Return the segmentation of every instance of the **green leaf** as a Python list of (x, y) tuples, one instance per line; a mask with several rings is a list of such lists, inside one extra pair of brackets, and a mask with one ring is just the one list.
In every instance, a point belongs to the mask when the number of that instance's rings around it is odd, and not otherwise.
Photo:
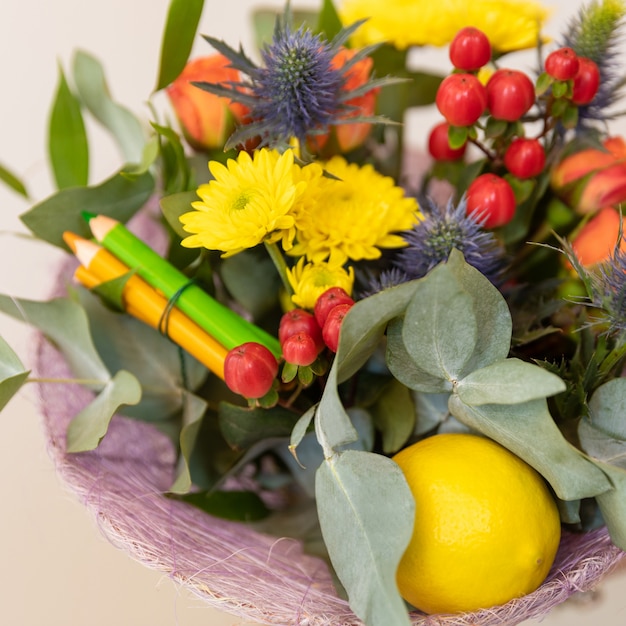
[(552, 94), (555, 99), (559, 99), (565, 97), (568, 91), (568, 84), (566, 81), (556, 80), (552, 83)]
[(298, 419), (297, 415), (290, 411), (277, 407), (269, 410), (237, 406), (226, 402), (220, 402), (219, 407), (219, 422), (221, 431), (225, 439), (230, 446), (237, 449), (245, 449), (262, 440), (277, 437), (289, 437)]
[(504, 120), (500, 120), (493, 117), (489, 116), (485, 128), (485, 138), (490, 139), (494, 139), (503, 135), (507, 131), (508, 127), (508, 122)]
[(0, 181), (2, 181), (12, 189), (19, 194), (26, 198), (30, 197), (23, 182), (14, 174), (6, 168), (0, 165)]
[(181, 494), (188, 493), (192, 486), (192, 480), (190, 467), (191, 459), (194, 449), (202, 424), (203, 419), (208, 407), (208, 403), (202, 398), (188, 392), (184, 394), (183, 409), (183, 425), (179, 436), (180, 452), (179, 465), (176, 478), (174, 483), (170, 489), (170, 493)]
[(235, 300), (242, 305), (244, 309), (250, 313), (254, 319), (258, 319), (273, 309), (276, 304), (276, 296), (281, 286), (280, 275), (275, 271), (274, 264), (267, 254), (259, 254), (259, 250), (246, 250), (223, 260), (220, 269), (220, 275), (226, 287)]
[(626, 470), (626, 440), (622, 438), (616, 438), (608, 434), (596, 426), (584, 417), (579, 423), (578, 428), (578, 433), (582, 449), (592, 458), (620, 468)]
[(551, 485), (559, 498), (566, 500), (575, 500), (595, 496), (611, 488), (611, 484), (605, 474), (590, 460), (564, 438), (551, 416), (545, 399), (539, 399), (513, 405), (496, 405), (468, 406), (457, 395), (453, 394), (450, 398), (449, 405), (450, 412), (461, 422), (496, 441), (524, 460), (542, 474)]
[(239, 491), (217, 491), (205, 493), (192, 493), (184, 495), (181, 499), (199, 508), (205, 512), (216, 517), (233, 521), (252, 522), (262, 520), (270, 515), (270, 511), (260, 497), (255, 492)]
[(160, 142), (158, 136), (152, 136), (145, 144), (141, 152), (140, 161), (135, 165), (129, 163), (120, 174), (128, 178), (135, 178), (149, 172), (158, 159), (160, 154)]
[(417, 287), (406, 312), (402, 333), (407, 352), (412, 355), (418, 366), (432, 376), (450, 381), (459, 379), (466, 364), (473, 353), (477, 342), (477, 321), (473, 314), (472, 299), (457, 279), (452, 270), (445, 262), (433, 269)]
[(161, 154), (163, 162), (162, 175), (164, 188), (168, 194), (191, 190), (190, 187), (196, 187), (191, 182), (191, 170), (187, 158), (183, 144), (179, 135), (171, 128), (153, 123), (150, 124), (162, 139), (160, 145)]
[(387, 366), (394, 377), (410, 389), (426, 393), (443, 393), (452, 390), (452, 384), (448, 381), (431, 375), (417, 365), (413, 356), (408, 353), (403, 340), (402, 331), (403, 321), (400, 317), (388, 323), (387, 332), (386, 359)]
[(408, 626), (410, 622), (405, 604), (399, 594), (395, 580), (397, 566), (412, 535), (414, 516), (414, 501), (400, 468), (388, 458), (367, 452), (345, 451), (325, 460), (318, 469), (316, 479), (316, 493), (318, 513), (323, 536), (331, 561), (339, 579), (348, 593), (351, 609), (369, 626)]
[(557, 376), (536, 365), (522, 361), (518, 359), (511, 358), (496, 362), (483, 368), (476, 370), (458, 382), (457, 391), (460, 400), (469, 405), (496, 404), (515, 404), (546, 397), (565, 391), (565, 383)]
[(175, 80), (185, 67), (191, 51), (204, 4), (204, 0), (171, 0), (165, 28), (162, 39), (160, 57), (160, 66), (155, 91), (161, 90)]
[(450, 417), (448, 406), (448, 402), (450, 393), (432, 393), (414, 392), (413, 394), (415, 407), (417, 418), (414, 434), (418, 436), (427, 434), (435, 429)]
[(40, 302), (0, 295), (0, 311), (16, 319), (30, 324), (37, 328), (60, 349), (75, 375), (93, 381), (93, 386), (97, 388), (110, 379), (110, 374), (96, 350), (91, 337), (87, 316), (83, 308), (77, 303), (65, 298), (54, 299), (46, 302)]
[[(169, 430), (167, 434), (178, 440), (178, 424), (174, 429), (161, 423), (178, 417), (183, 411), (187, 388), (193, 390), (206, 380), (209, 370), (156, 330), (128, 315), (118, 313), (103, 305), (100, 300), (87, 290), (80, 288), (75, 292), (89, 318), (94, 345), (109, 371), (127, 370), (137, 378), (143, 390), (141, 402), (124, 410), (125, 415), (155, 423), (159, 428)], [(152, 367), (146, 367), (146, 363), (151, 363)]]
[(468, 127), (449, 126), (448, 133), (448, 143), (451, 149), (458, 149), (462, 147), (467, 143), (468, 137)]
[(41, 202), (20, 216), (22, 221), (32, 232), (37, 237), (59, 247), (66, 248), (62, 236), (64, 231), (68, 230), (88, 239), (92, 236), (86, 221), (82, 216), (83, 212), (106, 215), (119, 221), (126, 222), (148, 201), (154, 189), (154, 180), (148, 173), (132, 180), (115, 173), (113, 176), (98, 186), (64, 189)]
[(616, 467), (602, 463), (597, 464), (609, 477), (614, 487), (610, 490), (600, 494), (596, 498), (599, 507), (613, 543), (621, 549), (626, 551), (626, 471)]
[(74, 56), (73, 69), (74, 79), (77, 91), (82, 101), (92, 115), (110, 132), (117, 143), (126, 162), (131, 163), (140, 163), (145, 142), (144, 131), (140, 122), (130, 111), (112, 100), (106, 81), (103, 68), (96, 58), (83, 51), (77, 51)]
[(464, 374), (486, 366), (496, 361), (506, 358), (510, 350), (511, 341), (512, 323), (511, 315), (507, 303), (497, 288), (481, 273), (477, 269), (465, 262), (462, 253), (455, 249), (451, 253), (448, 261), (448, 265), (461, 285), (472, 298), (472, 303), (475, 319), (480, 321), (477, 327), (477, 334), (475, 350), (465, 367)]
[(27, 380), (29, 374), (15, 353), (1, 336), (0, 339), (0, 409), (1, 411)]
[(61, 189), (77, 186), (81, 187), (87, 185), (89, 172), (89, 152), (86, 132), (79, 102), (70, 89), (62, 69), (59, 67), (59, 81), (50, 116), (49, 127), (48, 146), (50, 161), (57, 187)]
[(343, 27), (343, 25), (332, 0), (323, 0), (321, 8), (318, 15), (318, 21), (316, 31), (324, 34), (327, 40), (330, 41), (340, 32)]
[(179, 217), (183, 214), (192, 210), (191, 203), (198, 200), (198, 194), (194, 191), (185, 191), (164, 196), (160, 201), (160, 205), (164, 216), (171, 227), (178, 236), (182, 239), (186, 237), (190, 234), (184, 230), (180, 221)]
[(624, 417), (626, 414), (626, 378), (615, 378), (598, 387), (589, 401), (589, 414), (591, 422), (594, 426), (613, 438), (626, 440), (626, 421)]
[(125, 405), (137, 404), (141, 398), (141, 387), (136, 378), (124, 370), (120, 370), (113, 378), (108, 381), (104, 388), (89, 405), (73, 418), (68, 427), (67, 434), (67, 452), (81, 452), (95, 449), (107, 432), (110, 421), (119, 408)]
[(553, 78), (548, 74), (546, 72), (542, 72), (539, 76), (536, 83), (535, 92), (537, 96), (540, 96), (547, 92), (551, 86), (553, 82)]
[(375, 404), (370, 408), (376, 428), (382, 432), (382, 445), (384, 454), (391, 454), (397, 452), (407, 441), (414, 429), (416, 416), (414, 403), (409, 389), (398, 381), (393, 378), (385, 388)]

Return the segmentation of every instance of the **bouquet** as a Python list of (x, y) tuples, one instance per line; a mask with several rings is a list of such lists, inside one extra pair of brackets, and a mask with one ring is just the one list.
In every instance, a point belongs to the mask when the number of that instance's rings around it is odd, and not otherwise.
[[(41, 384), (54, 453), (71, 467), (70, 478), (107, 475), (111, 530), (136, 547), (145, 522), (121, 509), (152, 485), (151, 533), (184, 552), (203, 539), (192, 524), (208, 524), (231, 552), (273, 549), (277, 538), (296, 538), (306, 564), (324, 562), (334, 581), (334, 599), (310, 623), (408, 624), (433, 613), (485, 620), (502, 604), (504, 624), (531, 614), (532, 593), (555, 582), (557, 574), (600, 531), (607, 567), (617, 562), (626, 546), (625, 402), (624, 263), (622, 203), (626, 197), (626, 143), (611, 132), (623, 85), (617, 48), (626, 8), (620, 0), (593, 0), (582, 7), (559, 42), (543, 37), (544, 7), (528, 1), (423, 7), (412, 2), (323, 1), (318, 11), (257, 12), (258, 53), (231, 47), (213, 34), (203, 34), (208, 55), (189, 59), (204, 2), (171, 1), (163, 37), (156, 89), (170, 101), (165, 112), (152, 105), (147, 125), (110, 97), (101, 65), (89, 53), (77, 52), (70, 77), (61, 71), (49, 121), (50, 166), (59, 190), (20, 216), (34, 236), (68, 252), (68, 263), (52, 299), (43, 302), (0, 296), (1, 312), (35, 325), (46, 340), (39, 346), (39, 371), (58, 380)], [(125, 163), (106, 181), (89, 185), (85, 115), (96, 118), (117, 142)], [(31, 376), (17, 354), (1, 340), (0, 406), (4, 406)], [(428, 156), (417, 154), (403, 124), (408, 110), (435, 102), (441, 121), (422, 132)], [(408, 52), (419, 46), (447, 46), (450, 64), (430, 72), (411, 70)], [(533, 71), (515, 68), (515, 52), (536, 47), (538, 61)], [(6, 167), (0, 177), (24, 196), (27, 186)], [(252, 586), (262, 578), (254, 558), (242, 570)], [(284, 624), (285, 617), (266, 610), (252, 617)], [(192, 581), (184, 567), (180, 558), (172, 574)]]

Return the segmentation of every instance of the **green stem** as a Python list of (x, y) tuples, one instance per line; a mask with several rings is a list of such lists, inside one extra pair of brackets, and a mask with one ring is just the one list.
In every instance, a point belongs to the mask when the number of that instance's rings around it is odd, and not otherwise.
[(270, 243), (264, 242), (267, 251), (278, 272), (284, 287), (288, 295), (293, 295), (293, 289), (288, 279), (287, 269), (287, 265), (283, 256), (277, 244), (275, 243)]

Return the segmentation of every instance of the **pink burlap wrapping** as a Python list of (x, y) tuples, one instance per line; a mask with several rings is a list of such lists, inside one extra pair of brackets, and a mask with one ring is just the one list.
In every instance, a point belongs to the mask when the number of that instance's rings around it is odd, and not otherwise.
[[(337, 596), (326, 564), (320, 559), (304, 554), (298, 541), (288, 538), (279, 539), (259, 533), (244, 525), (213, 518), (187, 504), (167, 498), (163, 494), (171, 485), (175, 467), (175, 454), (169, 440), (150, 425), (122, 417), (115, 417), (105, 438), (96, 451), (68, 455), (65, 450), (65, 431), (70, 420), (91, 398), (90, 392), (77, 385), (39, 384), (40, 404), (49, 450), (60, 476), (93, 515), (99, 528), (111, 542), (145, 565), (163, 572), (184, 585), (215, 607), (246, 619), (267, 624), (306, 626), (355, 626), (361, 624), (344, 601)], [(613, 546), (604, 528), (585, 534), (565, 534), (554, 566), (546, 582), (535, 592), (502, 606), (473, 613), (449, 616), (412, 614), (412, 624), (458, 626), (503, 624), (512, 625), (527, 619), (541, 616), (576, 592), (589, 590), (624, 557), (624, 553)], [(60, 353), (42, 337), (38, 335), (34, 368), (37, 376), (52, 378), (67, 377), (71, 374)], [(140, 219), (134, 227), (158, 249), (159, 237), (151, 222)], [(65, 265), (60, 272), (55, 294), (59, 294), (71, 276), (71, 266)]]

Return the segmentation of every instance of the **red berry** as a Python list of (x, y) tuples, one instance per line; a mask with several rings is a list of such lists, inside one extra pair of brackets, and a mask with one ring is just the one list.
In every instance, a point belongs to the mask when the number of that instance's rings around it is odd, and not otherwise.
[(448, 139), (448, 132), (450, 125), (444, 121), (433, 127), (429, 135), (428, 142), (428, 149), (431, 156), (438, 161), (451, 161), (458, 160), (463, 157), (466, 149), (466, 144), (459, 148), (451, 148)]
[(481, 222), (485, 228), (494, 228), (508, 223), (514, 216), (516, 204), (514, 193), (512, 188), (506, 180), (492, 173), (487, 173), (476, 177), (469, 186), (467, 192), (467, 201), (466, 210), (467, 214), (475, 214), (477, 218), (485, 221)]
[(229, 351), (224, 362), (224, 369), (225, 381), (230, 390), (247, 398), (260, 398), (266, 395), (271, 389), (278, 372), (278, 362), (268, 348), (256, 342), (247, 342)]
[(312, 337), (304, 332), (300, 332), (288, 337), (282, 344), (282, 348), (283, 356), (286, 362), (294, 365), (303, 366), (311, 365), (316, 359), (319, 351), (315, 341)]
[(340, 331), (344, 318), (353, 305), (354, 304), (344, 303), (335, 306), (328, 314), (322, 330), (324, 340), (327, 346), (332, 352), (336, 352), (338, 347)]
[(450, 45), (449, 52), (449, 56), (452, 63), (456, 68), (468, 71), (476, 70), (488, 63), (491, 58), (491, 45), (486, 35), (480, 30), (474, 27), (465, 27), (458, 31)]
[(508, 147), (504, 155), (504, 164), (511, 174), (521, 179), (531, 178), (537, 176), (542, 172), (545, 165), (546, 158), (545, 151), (541, 143), (537, 139), (515, 138)]
[(579, 60), (573, 49), (569, 47), (562, 47), (550, 53), (545, 60), (545, 71), (554, 79), (563, 81), (573, 79), (579, 68)]
[(579, 57), (579, 68), (573, 83), (573, 89), (572, 102), (577, 105), (585, 105), (590, 103), (595, 96), (598, 90), (600, 82), (600, 74), (597, 64), (592, 60), (585, 57)]
[(487, 83), (486, 87), (489, 111), (494, 118), (507, 121), (515, 121), (519, 119), (531, 108), (535, 101), (534, 85), (528, 76), (521, 71), (509, 69), (496, 70)]
[(294, 309), (285, 313), (282, 317), (280, 321), (278, 333), (278, 338), (281, 345), (291, 336), (300, 333), (304, 333), (310, 336), (315, 342), (318, 348), (318, 353), (324, 348), (324, 342), (322, 336), (321, 327), (318, 323), (314, 315), (302, 309)]
[(485, 88), (473, 74), (461, 73), (455, 73), (446, 77), (439, 86), (436, 96), (436, 105), (439, 111), (451, 126), (468, 126), (474, 124), (484, 112), (487, 105), (487, 96)]
[(314, 315), (320, 327), (323, 328), (324, 324), (329, 313), (335, 306), (342, 304), (354, 304), (354, 300), (350, 297), (344, 289), (340, 287), (332, 287), (327, 290), (318, 297), (314, 309)]

